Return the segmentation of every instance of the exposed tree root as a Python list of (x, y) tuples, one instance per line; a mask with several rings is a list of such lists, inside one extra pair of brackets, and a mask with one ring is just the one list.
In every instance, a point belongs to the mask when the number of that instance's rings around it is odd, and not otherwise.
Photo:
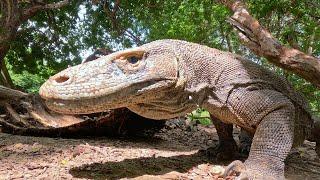
[(154, 120), (145, 118), (138, 115), (125, 108), (110, 110), (108, 112), (91, 114), (78, 116), (65, 115), (56, 113), (49, 110), (41, 98), (37, 95), (28, 94), (15, 90), (0, 86), (0, 98), (2, 103), (0, 105), (0, 125), (2, 132), (21, 135), (43, 136), (54, 137), (86, 136), (91, 135), (91, 136), (104, 135), (112, 136), (127, 135), (144, 135), (146, 134), (151, 135), (161, 129), (165, 125), (164, 121)]
[(11, 119), (14, 125), (15, 124), (18, 124), (28, 127), (30, 126), (31, 127), (33, 126), (25, 120), (25, 118), (19, 116), (19, 114), (14, 110), (10, 104), (6, 103), (5, 104), (5, 108), (7, 112), (11, 118)]

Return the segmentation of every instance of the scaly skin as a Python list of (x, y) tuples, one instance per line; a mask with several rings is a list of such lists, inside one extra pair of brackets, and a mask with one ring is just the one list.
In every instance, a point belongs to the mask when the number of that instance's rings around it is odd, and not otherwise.
[[(177, 40), (159, 40), (131, 49), (110, 54), (93, 61), (73, 67), (67, 69), (50, 78), (40, 89), (40, 95), (45, 99), (49, 108), (58, 112), (69, 114), (93, 113), (121, 107), (127, 107), (132, 111), (144, 117), (155, 119), (165, 119), (174, 118), (190, 112), (199, 105), (205, 108), (221, 122), (215, 122), (220, 140), (220, 150), (225, 151), (224, 147), (229, 147), (233, 149), (237, 149), (232, 136), (232, 123), (237, 125), (254, 135), (251, 149), (248, 158), (243, 165), (241, 176), (250, 179), (284, 179), (284, 160), (292, 147), (301, 144), (311, 133), (313, 122), (309, 113), (307, 103), (298, 93), (294, 92), (290, 85), (284, 80), (271, 72), (239, 56), (196, 44)], [(230, 167), (239, 163), (232, 163)]]

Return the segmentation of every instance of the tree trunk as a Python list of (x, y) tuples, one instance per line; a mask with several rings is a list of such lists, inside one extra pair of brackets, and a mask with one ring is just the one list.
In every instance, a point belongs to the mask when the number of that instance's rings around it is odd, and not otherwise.
[[(0, 62), (1, 62), (0, 67), (0, 85), (6, 86), (7, 87), (14, 88), (14, 85), (10, 76), (8, 70), (6, 66), (5, 61), (4, 59), (9, 49), (9, 47), (7, 46), (1, 46), (1, 44), (5, 44), (4, 43), (0, 43)], [(2, 39), (1, 36), (0, 39)]]
[(234, 13), (229, 21), (238, 31), (239, 36), (241, 41), (252, 51), (259, 56), (263, 56), (270, 62), (282, 68), (290, 71), (296, 74), (310, 82), (317, 87), (320, 88), (320, 59), (312, 56), (300, 51), (300, 50), (284, 46), (276, 39), (264, 28), (260, 24), (256, 19), (252, 17), (246, 8), (243, 2), (239, 0), (218, 0), (218, 2), (223, 4), (233, 11)]
[(2, 79), (3, 79), (5, 83), (4, 85), (7, 87), (14, 88), (14, 85), (12, 80), (9, 74), (8, 70), (6, 66), (5, 60), (3, 58), (1, 66), (1, 73)]

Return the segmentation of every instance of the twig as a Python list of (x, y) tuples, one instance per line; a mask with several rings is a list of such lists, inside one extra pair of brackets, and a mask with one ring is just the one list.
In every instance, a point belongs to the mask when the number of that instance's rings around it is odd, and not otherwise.
[(26, 128), (23, 128), (19, 127), (7, 122), (2, 118), (0, 118), (0, 124), (5, 127), (8, 128), (12, 129), (12, 130), (16, 129), (21, 130)]

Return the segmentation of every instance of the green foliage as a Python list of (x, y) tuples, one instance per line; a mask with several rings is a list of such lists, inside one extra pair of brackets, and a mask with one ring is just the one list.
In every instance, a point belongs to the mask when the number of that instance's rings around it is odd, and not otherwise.
[(184, 0), (182, 1), (165, 1), (161, 3), (155, 3), (154, 8), (150, 8), (144, 15), (140, 10), (135, 16), (141, 21), (142, 25), (148, 28), (148, 33), (147, 40), (150, 41), (158, 39), (164, 39), (169, 38), (176, 39), (180, 39), (203, 44), (221, 49), (227, 49), (225, 34), (235, 35), (231, 32), (231, 28), (229, 24), (225, 22), (226, 18), (231, 14), (225, 7), (215, 4), (211, 1), (205, 0), (206, 1), (194, 0)]
[(191, 113), (187, 115), (188, 119), (193, 122), (197, 121), (201, 123), (199, 124), (206, 125), (211, 125), (212, 123), (209, 112), (202, 108), (198, 108), (192, 112)]
[(79, 3), (74, 3), (69, 6), (53, 11), (39, 13), (30, 20), (21, 25), (21, 29), (18, 34), (16, 41), (12, 42), (10, 51), (6, 57), (8, 63), (12, 65), (14, 71), (26, 70), (34, 74), (37, 72), (32, 72), (36, 64), (44, 64), (48, 67), (60, 70), (64, 69), (68, 64), (75, 65), (81, 61), (80, 52), (83, 48), (83, 44), (79, 40), (82, 35), (76, 26), (78, 19)]
[(297, 75), (291, 74), (287, 76), (290, 81), (298, 91), (304, 94), (304, 96), (309, 102), (311, 109), (311, 111), (315, 113), (319, 118), (320, 116), (320, 90), (319, 90), (311, 84), (303, 79), (298, 77)]
[(22, 71), (22, 73), (18, 74), (11, 74), (11, 77), (14, 83), (18, 88), (23, 89), (28, 92), (31, 93), (37, 93), (41, 84), (45, 82), (46, 79), (42, 78), (36, 74), (32, 74), (27, 71)]
[(40, 65), (35, 65), (35, 68), (32, 70), (36, 72), (34, 73), (30, 73), (32, 72), (25, 70), (20, 71), (22, 72), (17, 72), (13, 70), (13, 66), (9, 64), (7, 65), (9, 73), (13, 81), (13, 82), (17, 88), (25, 90), (26, 92), (33, 93), (38, 93), (40, 87), (49, 77), (57, 72), (58, 71), (53, 70), (46, 66)]

